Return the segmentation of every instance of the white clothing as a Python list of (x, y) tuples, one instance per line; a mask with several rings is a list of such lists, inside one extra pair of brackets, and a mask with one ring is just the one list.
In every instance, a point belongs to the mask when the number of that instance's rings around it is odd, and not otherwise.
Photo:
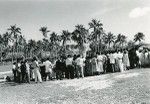
[(39, 65), (37, 61), (35, 61), (32, 63), (32, 67), (35, 68), (39, 67)]
[(38, 82), (42, 82), (42, 81), (41, 75), (38, 68), (35, 68), (34, 71), (35, 82), (40, 81)]
[(47, 73), (48, 72), (52, 73), (52, 63), (48, 60), (43, 63), (45, 66), (45, 70), (46, 68), (45, 72)]
[(114, 54), (110, 54), (109, 56), (110, 62), (111, 64), (115, 64), (115, 59)]
[(115, 59), (119, 58), (118, 57), (118, 54), (116, 53), (113, 54)]
[(76, 65), (83, 66), (84, 66), (84, 63), (85, 59), (83, 58), (79, 58), (81, 57), (77, 58), (76, 61), (75, 59)]
[(28, 63), (24, 64), (26, 65), (26, 69), (29, 74), (30, 72), (30, 67)]
[(19, 69), (21, 65), (19, 62), (18, 65)]
[(99, 72), (103, 72), (103, 56), (102, 55), (98, 55), (97, 58), (97, 71)]
[(40, 81), (38, 82), (42, 82), (41, 73), (40, 75), (39, 69), (39, 65), (37, 61), (34, 61), (32, 64), (32, 65), (34, 69), (35, 82)]
[(14, 70), (16, 70), (16, 65), (13, 65), (12, 68)]
[(123, 57), (123, 54), (122, 53), (118, 53), (118, 62), (120, 71), (123, 72), (124, 70), (124, 66), (122, 61)]
[(72, 65), (73, 58), (67, 58), (66, 61), (66, 66), (71, 65)]

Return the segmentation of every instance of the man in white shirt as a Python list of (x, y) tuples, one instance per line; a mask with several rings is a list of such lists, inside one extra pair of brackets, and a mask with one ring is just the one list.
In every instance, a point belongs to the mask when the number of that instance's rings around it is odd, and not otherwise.
[(45, 69), (46, 76), (46, 80), (48, 76), (49, 80), (52, 80), (52, 64), (49, 60), (49, 58), (47, 58), (47, 60), (43, 63), (45, 66), (46, 71)]
[(75, 60), (77, 67), (76, 71), (78, 79), (79, 77), (80, 75), (83, 79), (84, 75), (84, 64), (85, 58), (84, 58), (79, 55), (78, 55), (76, 60)]
[(109, 56), (111, 68), (113, 73), (115, 70), (115, 57), (112, 51)]

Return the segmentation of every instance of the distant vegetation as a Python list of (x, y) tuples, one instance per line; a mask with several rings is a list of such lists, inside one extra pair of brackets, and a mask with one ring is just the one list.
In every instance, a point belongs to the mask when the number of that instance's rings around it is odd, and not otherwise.
[(36, 55), (37, 57), (41, 58), (49, 56), (53, 58), (63, 54), (65, 55), (70, 54), (83, 52), (88, 47), (85, 47), (87, 43), (90, 49), (86, 51), (89, 51), (93, 53), (102, 51), (115, 50), (119, 50), (121, 49), (133, 47), (135, 44), (135, 42), (140, 42), (138, 43), (139, 45), (143, 39), (144, 41), (144, 34), (140, 32), (134, 35), (134, 39), (129, 41), (127, 41), (127, 37), (124, 35), (120, 33), (121, 34), (114, 34), (110, 32), (107, 33), (103, 27), (103, 23), (101, 21), (94, 19), (92, 19), (88, 24), (89, 28), (85, 28), (85, 26), (81, 24), (76, 25), (74, 31), (63, 30), (60, 34), (57, 33), (49, 30), (48, 27), (41, 27), (39, 30), (43, 36), (43, 39), (36, 41), (32, 39), (28, 41), (26, 40), (24, 36), (21, 32), (21, 28), (17, 27), (17, 25), (13, 25), (8, 28), (4, 34), (0, 34), (0, 55), (1, 61), (4, 60), (8, 60), (12, 61), (17, 58), (21, 58), (23, 57), (27, 58), (31, 58)]

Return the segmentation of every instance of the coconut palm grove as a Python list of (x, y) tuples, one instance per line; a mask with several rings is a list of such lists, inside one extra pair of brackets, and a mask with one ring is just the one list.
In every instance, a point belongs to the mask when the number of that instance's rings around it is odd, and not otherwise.
[(85, 26), (81, 24), (78, 24), (74, 27), (74, 31), (62, 30), (62, 32), (61, 33), (57, 33), (45, 26), (41, 27), (38, 31), (43, 35), (43, 39), (36, 41), (34, 39), (26, 40), (25, 35), (26, 34), (22, 34), (21, 29), (21, 28), (16, 25), (17, 24), (9, 26), (11, 27), (6, 28), (6, 32), (2, 34), (0, 34), (0, 43), (1, 49), (0, 54), (1, 62), (7, 61), (11, 61), (14, 62), (17, 58), (21, 58), (30, 59), (36, 56), (40, 59), (48, 57), (52, 59), (56, 58), (56, 57), (64, 55), (64, 56), (78, 54), (76, 53), (81, 54), (86, 53), (86, 56), (89, 56), (98, 52), (105, 52), (123, 50), (125, 49), (130, 50), (136, 47), (140, 47), (143, 43), (144, 37), (144, 33), (140, 32), (136, 33), (138, 34), (133, 34), (135, 39), (131, 40), (127, 40), (126, 36), (120, 33), (121, 34), (113, 34), (112, 32), (108, 32), (103, 28), (103, 24), (102, 21), (96, 19), (92, 19), (88, 24), (88, 28), (85, 28)]

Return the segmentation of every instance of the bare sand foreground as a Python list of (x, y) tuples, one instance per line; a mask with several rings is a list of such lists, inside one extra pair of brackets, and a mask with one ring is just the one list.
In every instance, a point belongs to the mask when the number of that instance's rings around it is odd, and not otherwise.
[(20, 85), (13, 83), (0, 83), (0, 104), (150, 104), (150, 69), (146, 68), (148, 69), (136, 69), (128, 71), (121, 73), (113, 73), (97, 76), (87, 77), (82, 79), (64, 80), (43, 82), (43, 83), (36, 84), (33, 82), (30, 84), (18, 84)]

